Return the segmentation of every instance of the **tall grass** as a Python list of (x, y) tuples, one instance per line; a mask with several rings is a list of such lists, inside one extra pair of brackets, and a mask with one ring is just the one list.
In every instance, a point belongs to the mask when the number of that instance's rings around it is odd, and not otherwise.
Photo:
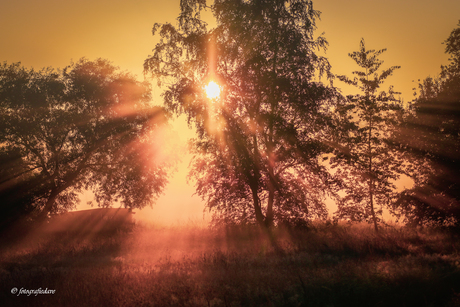
[[(433, 230), (389, 227), (377, 234), (367, 225), (318, 225), (308, 229), (277, 228), (273, 231), (282, 252), (273, 249), (265, 234), (252, 226), (215, 229), (195, 226), (164, 228), (139, 226), (130, 232), (120, 232), (108, 234), (34, 234), (32, 241), (22, 242), (3, 250), (0, 256), (0, 302), (5, 302), (6, 306), (460, 306), (460, 241), (457, 234)], [(28, 289), (56, 289), (55, 295), (15, 296), (9, 292), (14, 287)]]

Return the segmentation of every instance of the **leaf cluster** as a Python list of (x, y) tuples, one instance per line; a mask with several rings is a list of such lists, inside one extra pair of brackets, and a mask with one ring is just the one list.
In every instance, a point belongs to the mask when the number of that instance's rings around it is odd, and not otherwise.
[[(314, 38), (315, 20), (320, 16), (310, 1), (299, 0), (255, 1), (224, 0), (216, 1), (210, 8), (218, 25), (213, 29), (207, 29), (207, 24), (199, 19), (200, 10), (208, 8), (201, 1), (183, 1), (177, 27), (167, 24), (155, 25), (155, 33), (159, 33), (161, 40), (145, 63), (145, 70), (167, 87), (163, 95), (166, 108), (177, 114), (185, 113), (190, 124), (196, 126), (197, 138), (192, 144), (196, 154), (190, 177), (196, 180), (198, 193), (206, 202), (208, 208), (222, 214), (225, 220), (252, 220), (272, 215), (275, 220), (288, 219), (304, 219), (325, 215), (324, 194), (329, 179), (323, 166), (319, 164), (321, 157), (329, 148), (325, 143), (325, 127), (329, 124), (327, 104), (337, 96), (335, 90), (319, 81), (321, 75), (332, 78), (329, 62), (315, 51), (327, 48), (327, 41), (322, 37)], [(203, 87), (210, 80), (215, 80), (221, 87), (221, 97), (212, 101), (205, 96)]]
[[(150, 148), (154, 139), (153, 130), (166, 122), (165, 112), (160, 108), (150, 106), (150, 88), (148, 84), (139, 82), (127, 73), (121, 72), (106, 60), (89, 61), (83, 58), (60, 71), (49, 68), (38, 71), (22, 67), (19, 63), (11, 64), (3, 63), (0, 67), (0, 154), (15, 157), (15, 163), (21, 167), (15, 170), (7, 160), (1, 167), (12, 171), (2, 177), (2, 186), (0, 193), (11, 196), (13, 191), (24, 184), (31, 185), (29, 199), (35, 213), (48, 214), (73, 208), (78, 200), (78, 194), (87, 189), (94, 191), (96, 202), (102, 206), (110, 206), (118, 200), (124, 207), (139, 208), (148, 204), (165, 188), (168, 163), (156, 163), (155, 152)], [(15, 198), (9, 203), (14, 204)]]
[(419, 84), (419, 94), (411, 106), (411, 113), (407, 116), (400, 133), (401, 142), (407, 153), (408, 158), (414, 166), (410, 173), (416, 184), (413, 188), (403, 192), (396, 206), (404, 213), (407, 222), (414, 225), (432, 224), (439, 225), (460, 225), (460, 217), (460, 124), (460, 22), (459, 27), (453, 30), (445, 43), (445, 51), (450, 55), (449, 64), (441, 67), (441, 73), (436, 77), (428, 77)]
[(395, 197), (395, 182), (403, 171), (403, 159), (398, 149), (393, 142), (396, 127), (401, 118), (403, 109), (401, 103), (396, 97), (398, 93), (394, 91), (392, 86), (386, 91), (378, 91), (383, 83), (400, 66), (393, 66), (382, 71), (380, 66), (384, 63), (379, 58), (387, 49), (375, 50), (367, 50), (363, 38), (360, 43), (360, 50), (349, 54), (349, 55), (361, 69), (352, 73), (357, 76), (351, 79), (346, 76), (338, 76), (338, 79), (354, 86), (360, 90), (361, 94), (349, 96), (337, 106), (336, 127), (336, 147), (335, 156), (331, 159), (333, 168), (336, 168), (335, 174), (341, 181), (342, 189), (345, 195), (339, 199), (336, 217), (342, 219), (349, 219), (353, 221), (380, 221), (383, 207), (389, 207)]

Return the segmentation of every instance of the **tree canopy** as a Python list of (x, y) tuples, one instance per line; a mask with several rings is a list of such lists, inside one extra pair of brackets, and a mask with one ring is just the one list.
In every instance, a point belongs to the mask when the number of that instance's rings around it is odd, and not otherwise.
[(453, 30), (445, 42), (445, 51), (450, 56), (448, 65), (442, 66), (439, 76), (426, 78), (419, 86), (420, 92), (411, 107), (411, 113), (401, 131), (401, 142), (408, 153), (412, 155), (413, 170), (411, 175), (415, 183), (413, 188), (403, 192), (397, 204), (404, 214), (407, 222), (417, 225), (429, 224), (444, 225), (460, 225), (460, 22), (457, 28)]
[(101, 206), (110, 206), (117, 201), (126, 208), (141, 208), (150, 203), (161, 193), (167, 182), (167, 170), (171, 165), (171, 161), (161, 160), (158, 154), (160, 148), (155, 144), (158, 128), (166, 123), (165, 111), (159, 107), (152, 107), (150, 100), (150, 88), (148, 84), (139, 82), (128, 73), (120, 71), (106, 60), (89, 61), (82, 59), (62, 70), (46, 69), (38, 71), (22, 67), (19, 63), (0, 65), (0, 138), (1, 178), (0, 187), (2, 216), (15, 216), (26, 212), (36, 216), (44, 216), (72, 208), (76, 205), (79, 193), (88, 189), (94, 192), (96, 202)]
[[(217, 0), (210, 8), (217, 22), (217, 28), (209, 29), (199, 14), (207, 8), (205, 0), (183, 0), (177, 26), (169, 24), (155, 24), (153, 31), (161, 36), (161, 42), (156, 45), (152, 55), (145, 62), (145, 70), (167, 87), (163, 95), (166, 107), (177, 114), (185, 113), (198, 132), (193, 144), (195, 156), (190, 176), (196, 180), (197, 192), (205, 201), (207, 207), (215, 213), (215, 219), (229, 223), (257, 223), (265, 227), (280, 222), (305, 222), (314, 216), (323, 218), (328, 214), (324, 202), (330, 179), (321, 161), (329, 148), (325, 143), (329, 108), (336, 94), (333, 88), (319, 81), (320, 76), (331, 77), (329, 62), (315, 52), (328, 46), (323, 36), (314, 37), (315, 22), (319, 15), (311, 1), (303, 0), (251, 1), (229, 0)], [(221, 86), (221, 96), (213, 99), (207, 98), (203, 89), (211, 79)]]
[(393, 137), (398, 111), (402, 111), (402, 105), (395, 96), (397, 94), (391, 86), (388, 91), (379, 91), (382, 84), (400, 66), (393, 66), (384, 70), (379, 69), (384, 62), (378, 58), (387, 49), (375, 50), (366, 49), (364, 39), (361, 39), (359, 51), (348, 54), (361, 69), (352, 73), (356, 76), (352, 79), (345, 76), (337, 76), (340, 80), (359, 88), (363, 93), (348, 96), (345, 104), (340, 106), (338, 112), (342, 117), (339, 127), (343, 132), (338, 140), (340, 150), (336, 151), (333, 166), (338, 167), (337, 175), (342, 178), (343, 188), (346, 194), (338, 203), (337, 217), (354, 221), (372, 221), (377, 232), (382, 213), (382, 207), (391, 205), (395, 197), (395, 182), (402, 171), (401, 166), (403, 162), (398, 151), (389, 140)]

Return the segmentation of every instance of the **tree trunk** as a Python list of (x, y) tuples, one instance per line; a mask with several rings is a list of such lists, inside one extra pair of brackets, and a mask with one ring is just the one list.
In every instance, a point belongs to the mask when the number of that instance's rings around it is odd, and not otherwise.
[(370, 180), (369, 185), (370, 201), (370, 205), (371, 213), (374, 225), (375, 231), (378, 232), (378, 226), (377, 219), (375, 213), (373, 201), (373, 193), (372, 180)]
[(261, 209), (260, 202), (257, 192), (257, 190), (255, 187), (251, 186), (252, 193), (253, 197), (253, 204), (256, 216), (257, 223), (263, 232), (267, 237), (271, 245), (276, 253), (283, 253), (283, 249), (279, 246), (274, 235), (272, 226), (273, 218), (271, 218), (271, 223), (268, 216), (264, 216)]
[(273, 186), (271, 182), (269, 182), (269, 194), (268, 199), (266, 216), (265, 221), (265, 226), (269, 228), (273, 226), (274, 214), (273, 214), (274, 194), (274, 190)]
[(368, 169), (369, 183), (369, 189), (370, 205), (371, 213), (374, 225), (375, 231), (378, 232), (378, 228), (377, 219), (375, 214), (373, 198), (374, 194), (373, 162), (372, 159), (372, 128), (373, 128), (372, 124), (372, 120), (370, 120), (369, 125), (369, 133), (368, 144), (369, 164)]
[(43, 209), (39, 215), (38, 218), (39, 221), (42, 221), (46, 219), (48, 215), (49, 211), (50, 213), (52, 209), (56, 199), (60, 192), (58, 189), (53, 189), (50, 194), (46, 203)]
[(265, 218), (263, 214), (261, 209), (259, 197), (258, 198), (257, 186), (251, 185), (251, 189), (253, 198), (253, 206), (255, 211), (256, 219), (257, 223), (262, 227), (265, 227)]

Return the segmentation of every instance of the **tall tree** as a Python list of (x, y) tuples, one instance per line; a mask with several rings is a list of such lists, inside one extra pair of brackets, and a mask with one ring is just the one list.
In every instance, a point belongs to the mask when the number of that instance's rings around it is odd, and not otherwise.
[(345, 129), (339, 142), (340, 146), (336, 156), (333, 160), (333, 164), (337, 169), (337, 175), (343, 179), (343, 187), (346, 194), (338, 203), (337, 217), (357, 221), (372, 221), (377, 232), (382, 213), (382, 207), (389, 205), (394, 196), (394, 183), (399, 177), (402, 162), (396, 149), (392, 145), (391, 139), (393, 134), (394, 123), (398, 116), (398, 111), (402, 110), (401, 105), (395, 97), (396, 93), (391, 86), (388, 91), (378, 91), (382, 84), (400, 66), (393, 66), (383, 71), (379, 69), (384, 62), (378, 58), (386, 49), (376, 51), (366, 49), (364, 39), (361, 39), (359, 51), (348, 54), (362, 70), (353, 71), (354, 79), (344, 76), (337, 76), (340, 80), (357, 87), (363, 94), (349, 95), (346, 102), (338, 113), (345, 121), (341, 123)]
[[(194, 124), (197, 130), (197, 137), (193, 142), (195, 156), (190, 175), (196, 180), (197, 192), (206, 202), (206, 206), (215, 213), (215, 219), (229, 223), (257, 223), (265, 228), (279, 222), (307, 222), (310, 217), (325, 217), (327, 213), (324, 202), (329, 178), (321, 159), (328, 148), (324, 143), (328, 106), (336, 92), (317, 80), (324, 74), (330, 77), (328, 60), (316, 54), (315, 50), (326, 48), (327, 43), (323, 37), (314, 38), (315, 22), (320, 13), (313, 9), (312, 1), (302, 0), (252, 1), (230, 0), (216, 0), (210, 8), (218, 26), (210, 31), (199, 15), (206, 6), (205, 0), (182, 0), (177, 27), (167, 24), (153, 26), (154, 35), (159, 29), (162, 41), (156, 45), (152, 55), (145, 62), (145, 70), (169, 86), (164, 93), (165, 105), (169, 110), (187, 115), (190, 124)], [(206, 98), (203, 88), (211, 79), (221, 87), (221, 95), (217, 98)]]
[(2, 213), (8, 216), (20, 211), (20, 207), (29, 206), (27, 212), (44, 217), (49, 214), (73, 208), (78, 200), (78, 193), (90, 188), (94, 193), (97, 203), (102, 206), (109, 206), (116, 201), (129, 208), (141, 208), (156, 198), (167, 182), (167, 171), (170, 162), (157, 160), (154, 141), (156, 128), (164, 124), (166, 119), (164, 109), (150, 106), (150, 86), (146, 83), (141, 83), (128, 73), (120, 72), (106, 60), (89, 61), (83, 59), (62, 70), (45, 69), (38, 71), (21, 67), (19, 63), (9, 65), (5, 62), (0, 67), (0, 153), (2, 165), (0, 188), (0, 193), (6, 201), (1, 203)]
[(428, 77), (419, 84), (420, 91), (412, 106), (412, 113), (407, 119), (401, 133), (401, 142), (412, 156), (413, 171), (411, 175), (415, 183), (414, 187), (403, 192), (398, 203), (398, 208), (402, 210), (407, 222), (416, 225), (431, 224), (460, 226), (460, 22), (457, 28), (453, 30), (445, 42), (445, 50), (450, 56), (448, 66), (441, 66), (441, 74), (435, 78)]

